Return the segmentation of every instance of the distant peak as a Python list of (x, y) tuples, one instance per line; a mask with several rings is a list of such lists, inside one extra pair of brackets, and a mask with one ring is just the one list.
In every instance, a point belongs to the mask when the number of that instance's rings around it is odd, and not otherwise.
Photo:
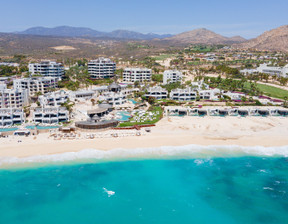
[(173, 41), (175, 42), (185, 44), (228, 44), (236, 42), (242, 42), (243, 40), (238, 37), (236, 38), (230, 38), (223, 36), (205, 28), (199, 28), (193, 30), (181, 33), (165, 39), (168, 40)]
[(170, 34), (160, 35), (151, 33), (149, 34), (145, 34), (138, 32), (128, 30), (120, 29), (115, 30), (111, 32), (103, 32), (84, 27), (75, 27), (64, 25), (63, 26), (59, 26), (51, 28), (44, 27), (38, 26), (40, 27), (33, 27), (21, 32), (17, 32), (17, 33), (22, 34), (34, 35), (47, 36), (54, 36), (77, 37), (91, 37), (102, 38), (104, 37), (123, 39), (148, 40), (158, 38), (162, 39), (171, 36)]

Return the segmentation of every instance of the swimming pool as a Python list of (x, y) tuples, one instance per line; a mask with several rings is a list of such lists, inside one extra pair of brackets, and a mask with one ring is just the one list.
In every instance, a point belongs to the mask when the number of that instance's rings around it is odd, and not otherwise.
[(15, 127), (13, 128), (2, 128), (1, 127), (0, 132), (4, 132), (15, 131), (19, 128)]
[(133, 99), (130, 99), (128, 100), (134, 104), (137, 104), (138, 102)]
[(116, 115), (120, 116), (122, 116), (116, 120), (120, 121), (128, 121), (130, 119), (131, 115), (129, 112), (125, 111), (120, 111), (116, 113), (118, 114)]
[[(60, 127), (58, 126), (37, 126), (37, 129), (41, 130), (52, 129), (56, 129)], [(32, 126), (26, 126), (27, 129), (34, 129), (35, 127), (35, 125), (30, 125)]]
[[(60, 127), (58, 126), (37, 126), (37, 129), (40, 130), (52, 129), (56, 129)], [(0, 132), (9, 132), (18, 130), (18, 128), (17, 127), (13, 127), (11, 128), (0, 128)], [(35, 128), (35, 125), (31, 125), (30, 126), (26, 126), (24, 127), (31, 130)]]

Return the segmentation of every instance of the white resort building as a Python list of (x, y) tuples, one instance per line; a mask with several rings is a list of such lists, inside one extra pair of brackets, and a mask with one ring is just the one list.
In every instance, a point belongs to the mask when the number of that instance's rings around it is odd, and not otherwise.
[(192, 89), (193, 88), (199, 90), (197, 91), (203, 90), (207, 90), (209, 89), (209, 85), (205, 83), (204, 82), (202, 79), (201, 81), (195, 82), (191, 82)]
[(121, 90), (121, 92), (128, 96), (129, 95), (133, 95), (133, 94), (138, 92), (141, 90), (138, 88), (123, 88), (125, 89)]
[(115, 87), (113, 89), (113, 85), (116, 85), (112, 83), (112, 84), (108, 86), (103, 86), (95, 87), (91, 90), (94, 91), (96, 95), (100, 95), (106, 92), (116, 92), (120, 91), (127, 96), (130, 95), (131, 95), (136, 92), (138, 92), (141, 90), (138, 88), (126, 88), (129, 86), (125, 84), (118, 85), (120, 84), (117, 84), (116, 90)]
[(104, 86), (98, 86), (93, 88), (92, 91), (93, 91), (97, 94), (100, 94), (104, 92), (108, 92), (109, 90), (108, 91), (108, 86), (106, 85), (102, 85)]
[(9, 62), (0, 62), (0, 66), (4, 66), (15, 67), (19, 67), (19, 63)]
[(89, 61), (88, 66), (88, 73), (90, 74), (90, 78), (93, 79), (97, 79), (110, 78), (114, 76), (115, 75), (116, 67), (116, 63), (112, 61), (108, 58), (106, 58), (100, 57), (102, 58), (97, 58), (99, 59)]
[(29, 72), (33, 75), (39, 74), (40, 75), (46, 77), (55, 77), (59, 79), (60, 79), (63, 77), (64, 73), (64, 68), (62, 64), (61, 63), (57, 63), (53, 61), (43, 61), (39, 63), (30, 63), (28, 67), (29, 67)]
[(23, 109), (14, 109), (10, 108), (8, 109), (0, 109), (0, 126), (11, 126), (17, 124), (21, 124), (25, 121), (25, 117), (24, 114)]
[(170, 99), (180, 101), (187, 101), (196, 100), (197, 94), (197, 92), (193, 90), (193, 89), (189, 87), (190, 88), (182, 89), (175, 89), (171, 90), (170, 95), (169, 94), (170, 98)]
[(288, 75), (288, 63), (287, 65), (283, 67), (277, 67), (268, 65), (270, 64), (265, 63), (263, 64), (261, 64), (258, 68), (254, 69), (244, 69), (240, 71), (241, 73), (245, 75), (249, 74), (258, 73), (263, 73), (271, 75), (271, 76), (276, 75), (278, 77), (287, 77)]
[(105, 92), (107, 93), (103, 93), (100, 97), (99, 95), (99, 100), (101, 101), (105, 101), (114, 107), (114, 106), (121, 105), (125, 103), (127, 103), (127, 98), (125, 94), (121, 92)]
[(230, 92), (223, 92), (223, 94), (221, 95), (228, 96), (230, 98), (232, 99), (230, 100), (240, 100), (243, 98), (241, 97), (246, 97), (246, 94), (244, 93), (236, 92), (232, 92), (228, 91)]
[(68, 101), (69, 97), (68, 98), (68, 93), (67, 93), (63, 90), (62, 90), (54, 92), (48, 93), (47, 93), (44, 95), (39, 96), (38, 99), (40, 103), (40, 105), (44, 107), (48, 106), (52, 106), (55, 107), (60, 106), (64, 103)]
[(123, 81), (128, 82), (135, 82), (137, 81), (142, 82), (146, 81), (150, 82), (151, 81), (152, 71), (151, 69), (143, 68), (125, 68), (123, 72)]
[(13, 85), (14, 89), (27, 89), (29, 93), (30, 96), (34, 96), (35, 94), (39, 92), (42, 94), (48, 93), (51, 89), (55, 88), (59, 85), (57, 85), (58, 79), (54, 77), (35, 77), (31, 78), (27, 78), (17, 79), (13, 80)]
[[(128, 95), (126, 91), (121, 89), (123, 89), (125, 88), (121, 86), (115, 82), (114, 82), (108, 86), (107, 87), (108, 92), (102, 92), (98, 99), (101, 101), (105, 101), (114, 107), (114, 106), (121, 105), (125, 103), (127, 103), (127, 95)], [(132, 94), (132, 91), (131, 92)]]
[(21, 108), (28, 105), (29, 103), (29, 99), (28, 90), (22, 89), (7, 89), (6, 84), (1, 84), (0, 87), (0, 108)]
[(181, 82), (182, 80), (182, 73), (181, 71), (173, 70), (165, 70), (163, 74), (163, 84), (165, 85), (171, 83)]
[(71, 91), (69, 94), (69, 98), (71, 98), (73, 100), (88, 100), (92, 98), (94, 96), (95, 92), (91, 90), (79, 90), (77, 91)]
[(56, 123), (69, 121), (69, 112), (63, 107), (49, 107), (45, 108), (36, 108), (33, 113), (33, 122), (37, 123), (50, 124)]
[(168, 96), (168, 91), (165, 89), (159, 86), (154, 86), (156, 87), (151, 87), (147, 89), (147, 93), (144, 95), (147, 97), (153, 97), (157, 99), (166, 99)]
[(200, 90), (199, 93), (200, 99), (211, 100), (213, 100), (218, 99), (219, 93), (220, 95), (220, 90), (218, 89), (212, 89), (210, 90)]
[(279, 77), (287, 77), (288, 75), (288, 63), (287, 65), (283, 67), (279, 67), (269, 66), (268, 64), (264, 63), (265, 64), (261, 64), (257, 69), (258, 72), (265, 73), (271, 75), (275, 75)]

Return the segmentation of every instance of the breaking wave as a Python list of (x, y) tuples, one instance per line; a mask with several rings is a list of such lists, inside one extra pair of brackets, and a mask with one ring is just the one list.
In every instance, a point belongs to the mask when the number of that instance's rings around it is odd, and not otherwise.
[(69, 152), (51, 155), (41, 155), (21, 158), (13, 157), (8, 157), (0, 158), (0, 167), (11, 167), (43, 166), (47, 165), (85, 162), (83, 163), (96, 162), (119, 161), (127, 160), (150, 159), (191, 159), (214, 158), (250, 156), (271, 157), (288, 157), (288, 146), (274, 147), (264, 147), (260, 146), (248, 147), (234, 145), (226, 146), (210, 145), (212, 146), (188, 145), (186, 146), (165, 146), (157, 148), (148, 148), (126, 149), (121, 148), (107, 151), (94, 149), (86, 149), (76, 152)]

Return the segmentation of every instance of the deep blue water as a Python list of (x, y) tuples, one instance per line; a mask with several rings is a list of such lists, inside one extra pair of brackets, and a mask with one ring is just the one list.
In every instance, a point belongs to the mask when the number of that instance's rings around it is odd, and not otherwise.
[[(123, 223), (127, 224), (162, 223), (168, 224), (173, 223), (219, 223), (223, 224), (244, 223), (258, 224), (288, 223), (288, 160), (283, 158), (238, 157), (240, 158), (229, 158), (174, 160), (152, 160), (70, 165), (64, 165), (29, 169), (7, 170), (0, 171), (0, 223), (22, 224), (81, 223)], [(106, 191), (114, 191), (115, 195), (109, 195)]]

